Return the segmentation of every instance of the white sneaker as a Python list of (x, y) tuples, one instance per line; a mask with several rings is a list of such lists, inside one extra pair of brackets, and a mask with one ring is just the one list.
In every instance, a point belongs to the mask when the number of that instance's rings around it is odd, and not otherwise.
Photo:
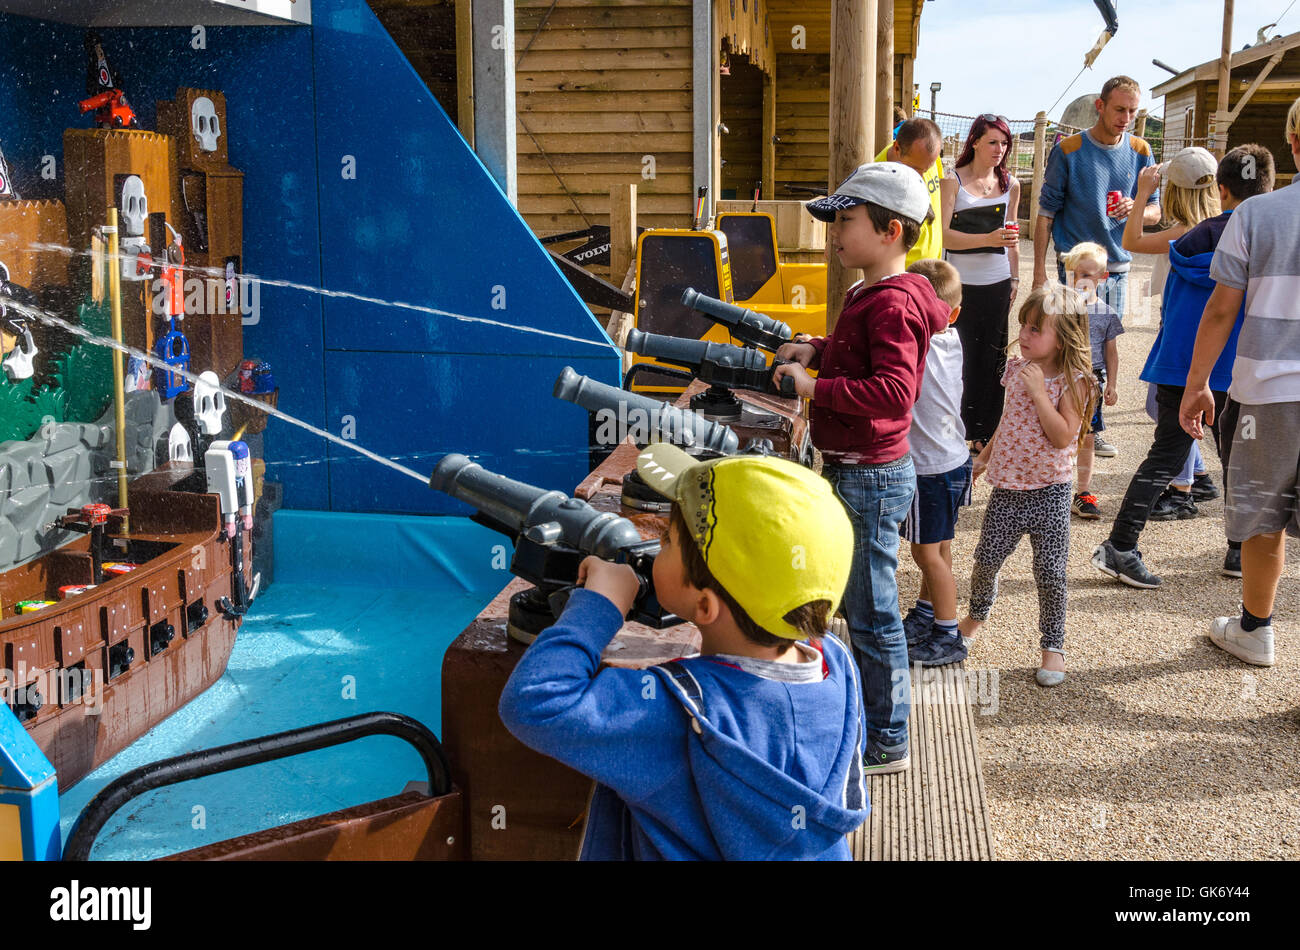
[(1267, 624), (1248, 632), (1242, 629), (1239, 617), (1218, 617), (1212, 622), (1209, 637), (1214, 644), (1242, 660), (1255, 665), (1270, 666), (1274, 664), (1274, 648), (1272, 624)]

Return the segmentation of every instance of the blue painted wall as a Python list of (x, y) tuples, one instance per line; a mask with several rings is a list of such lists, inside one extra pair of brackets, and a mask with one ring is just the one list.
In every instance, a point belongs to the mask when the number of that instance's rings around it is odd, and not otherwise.
[[(261, 285), (258, 322), (244, 328), (245, 354), (272, 361), (280, 390), (280, 409), (341, 436), (346, 424), (358, 444), (426, 473), (445, 451), (464, 452), (499, 472), (549, 488), (569, 489), (588, 472), (586, 413), (550, 397), (552, 382), (566, 363), (608, 383), (617, 383), (618, 360), (606, 337), (363, 0), (314, 0), (312, 27), (210, 27), (204, 49), (195, 49), (190, 29), (112, 29), (100, 33), (145, 129), (154, 127), (156, 99), (172, 99), (178, 86), (222, 89), (227, 98), (230, 163), (244, 172), (244, 270), (259, 276), (329, 292)], [(0, 14), (0, 141), (24, 197), (62, 197), (62, 133), (66, 127), (90, 127), (74, 103), (85, 94), (82, 29)], [(287, 507), (351, 511), (462, 512), (466, 509), (422, 485), (289, 424), (272, 419), (264, 439), (269, 476), (284, 481)], [(59, 159), (59, 181), (39, 179), (40, 160), (47, 153)]]

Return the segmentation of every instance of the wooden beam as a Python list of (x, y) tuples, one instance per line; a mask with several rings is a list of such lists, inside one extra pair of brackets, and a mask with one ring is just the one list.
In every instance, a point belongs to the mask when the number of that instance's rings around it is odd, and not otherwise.
[(611, 282), (621, 286), (635, 257), (637, 206), (637, 184), (631, 183), (614, 186), (610, 190), (610, 274)]
[(894, 3), (890, 0), (878, 0), (878, 17), (876, 33), (875, 120), (873, 154), (892, 143), (893, 115), (894, 47)]
[(457, 84), (457, 125), (463, 137), (470, 147), (474, 148), (473, 60), (472, 0), (455, 0), (455, 29)]
[[(1277, 52), (1269, 59), (1253, 82), (1249, 85), (1228, 117), (1227, 126), (1223, 131), (1225, 144), (1228, 129), (1237, 119), (1246, 105), (1250, 102), (1251, 98), (1274, 69), (1282, 60), (1285, 52)], [(1227, 98), (1220, 94), (1220, 102)]]
[(1038, 204), (1045, 173), (1045, 163), (1047, 154), (1046, 143), (1046, 132), (1049, 120), (1046, 112), (1041, 111), (1036, 114), (1035, 123), (1034, 152), (1029, 223), (1031, 234), (1039, 211)]
[(1215, 114), (1215, 131), (1212, 149), (1217, 157), (1222, 158), (1226, 150), (1227, 128), (1231, 121), (1228, 116), (1229, 81), (1231, 64), (1231, 39), (1234, 5), (1234, 0), (1224, 0), (1221, 51), (1218, 74), (1217, 104)]
[(776, 200), (775, 180), (776, 150), (776, 101), (775, 58), (772, 59), (772, 74), (763, 74), (762, 126), (762, 169), (761, 174), (763, 199)]
[[(828, 194), (858, 166), (873, 159), (875, 153), (871, 149), (875, 126), (875, 92), (862, 79), (876, 76), (876, 43), (874, 35), (878, 22), (878, 0), (831, 0), (831, 33), (836, 39), (831, 49), (829, 96), (829, 155)], [(844, 270), (833, 254), (828, 259), (827, 286), (827, 332), (832, 331), (838, 319), (846, 290), (859, 278), (857, 270)]]

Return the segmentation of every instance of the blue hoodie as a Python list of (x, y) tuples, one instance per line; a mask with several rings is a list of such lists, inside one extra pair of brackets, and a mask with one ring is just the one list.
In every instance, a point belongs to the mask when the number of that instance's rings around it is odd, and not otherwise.
[[(556, 624), (543, 632), (522, 657), (503, 692), (498, 709), (504, 723), (521, 742), (595, 779), (581, 855), (582, 859), (850, 859), (846, 835), (861, 825), (869, 813), (861, 764), (861, 695), (856, 668), (846, 648), (831, 635), (822, 639), (823, 680), (811, 683), (782, 682), (757, 676), (719, 658), (703, 656), (677, 662), (687, 686), (663, 666), (645, 670), (599, 668), (601, 653), (622, 627), (623, 617), (605, 596), (577, 588)], [(688, 696), (692, 684), (698, 684), (703, 709)]]
[[(1140, 376), (1141, 380), (1163, 385), (1185, 387), (1201, 317), (1216, 284), (1208, 272), (1214, 255), (1213, 250), (1188, 256), (1179, 253), (1174, 245), (1179, 242), (1170, 241), (1170, 271), (1163, 290), (1162, 323)], [(1229, 389), (1236, 347), (1244, 316), (1244, 301), (1230, 336), (1210, 375), (1209, 386), (1212, 391), (1225, 392)]]

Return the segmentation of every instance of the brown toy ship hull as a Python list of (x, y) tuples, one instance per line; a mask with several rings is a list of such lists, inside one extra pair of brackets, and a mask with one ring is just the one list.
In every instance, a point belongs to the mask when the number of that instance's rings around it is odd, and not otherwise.
[[(108, 544), (120, 560), (137, 564), (130, 573), (109, 578), (91, 590), (59, 600), (59, 587), (93, 583), (88, 536), (0, 576), (0, 652), (11, 677), (5, 698), (13, 704), (36, 685), (42, 705), (23, 723), (57, 771), (60, 790), (65, 790), (213, 684), (225, 670), (240, 622), (223, 616), (216, 602), (232, 596), (233, 571), (230, 544), (224, 535), (218, 496), (172, 489), (194, 471), (188, 463), (171, 463), (131, 484), (129, 495), (130, 533), (125, 537), (109, 534)], [(58, 602), (30, 613), (16, 614), (15, 605), (26, 600), (52, 600)], [(245, 565), (251, 565), (251, 539), (244, 535)], [(135, 653), (130, 663), (123, 666), (123, 643)], [(169, 643), (159, 635), (168, 623), (174, 631)]]

